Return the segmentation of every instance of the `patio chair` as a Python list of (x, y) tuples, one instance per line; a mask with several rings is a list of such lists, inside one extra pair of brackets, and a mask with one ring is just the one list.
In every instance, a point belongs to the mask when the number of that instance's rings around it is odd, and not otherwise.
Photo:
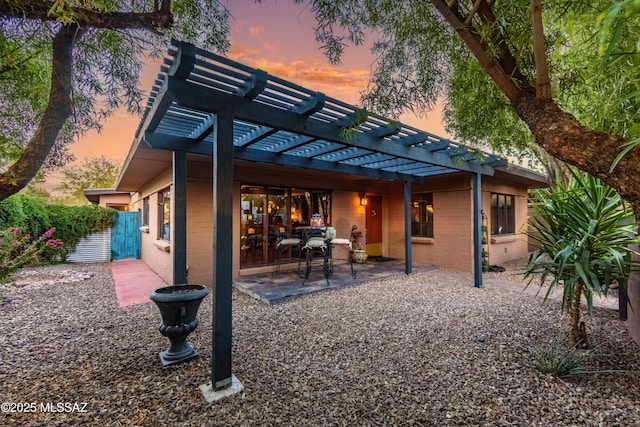
[[(295, 247), (301, 248), (301, 239), (297, 238), (288, 238), (286, 233), (276, 229), (276, 267), (273, 274), (274, 278), (280, 271), (282, 256), (283, 254), (292, 248)], [(297, 271), (298, 277), (300, 274), (300, 257), (298, 260), (298, 267)]]
[(302, 252), (305, 259), (305, 269), (303, 281), (303, 285), (309, 277), (312, 267), (312, 263), (314, 258), (321, 256), (323, 263), (323, 273), (329, 285), (329, 278), (330, 274), (328, 257), (329, 253), (324, 230), (317, 228), (310, 228), (303, 230)]
[[(351, 231), (349, 239), (341, 238), (335, 238), (331, 239), (330, 243), (331, 247), (331, 253), (335, 247), (340, 247), (348, 253), (348, 261), (350, 265), (351, 273), (353, 279), (355, 279), (357, 274), (353, 267), (353, 246), (353, 236), (357, 226), (353, 224)], [(333, 269), (333, 256), (332, 252), (329, 261), (330, 261), (329, 269), (332, 273)]]

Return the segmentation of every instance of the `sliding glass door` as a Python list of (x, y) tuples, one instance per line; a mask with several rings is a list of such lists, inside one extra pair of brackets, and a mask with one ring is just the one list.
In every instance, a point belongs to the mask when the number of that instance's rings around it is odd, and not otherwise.
[[(311, 190), (295, 188), (271, 187), (256, 185), (242, 185), (241, 190), (240, 267), (244, 268), (275, 264), (277, 254), (277, 237), (283, 234), (288, 237), (300, 237), (304, 228), (309, 226), (312, 214), (320, 214), (326, 226), (331, 224), (331, 192), (322, 190)], [(282, 262), (299, 257), (297, 249), (293, 248), (282, 254)]]

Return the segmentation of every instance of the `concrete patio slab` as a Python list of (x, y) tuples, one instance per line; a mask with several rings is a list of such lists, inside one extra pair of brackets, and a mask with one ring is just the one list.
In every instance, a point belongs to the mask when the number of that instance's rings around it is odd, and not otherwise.
[[(352, 277), (350, 267), (348, 262), (334, 264), (334, 272), (328, 280), (324, 277), (321, 265), (313, 266), (308, 279), (303, 281), (298, 275), (296, 270), (282, 271), (275, 276), (269, 273), (257, 275), (245, 276), (234, 279), (233, 283), (236, 289), (257, 299), (272, 304), (286, 301), (309, 294), (345, 288), (404, 274), (405, 265), (403, 260), (387, 258), (382, 258), (378, 261), (374, 258), (370, 258), (365, 264), (354, 264), (354, 269), (356, 273), (356, 279)], [(432, 271), (437, 267), (430, 265), (415, 265), (411, 268), (413, 273)]]

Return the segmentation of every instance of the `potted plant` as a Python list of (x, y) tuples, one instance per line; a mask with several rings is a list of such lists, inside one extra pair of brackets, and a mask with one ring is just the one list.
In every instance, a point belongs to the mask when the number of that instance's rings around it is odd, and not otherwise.
[(157, 289), (151, 294), (150, 299), (155, 302), (161, 312), (162, 322), (159, 328), (160, 333), (170, 339), (170, 347), (165, 351), (158, 353), (163, 366), (185, 362), (198, 357), (198, 353), (186, 341), (187, 336), (198, 326), (196, 315), (201, 302), (208, 293), (207, 286), (192, 284), (184, 284), (165, 287)]
[(362, 231), (356, 229), (355, 225), (351, 234), (352, 254), (352, 258), (353, 262), (362, 264), (366, 262), (368, 255), (364, 249), (364, 245), (358, 241), (363, 237)]

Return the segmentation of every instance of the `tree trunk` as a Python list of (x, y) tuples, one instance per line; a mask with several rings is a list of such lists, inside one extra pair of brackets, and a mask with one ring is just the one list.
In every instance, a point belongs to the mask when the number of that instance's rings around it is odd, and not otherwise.
[(581, 125), (574, 116), (561, 110), (553, 100), (538, 99), (531, 93), (522, 96), (513, 103), (518, 114), (535, 136), (537, 144), (558, 159), (575, 166), (599, 178), (618, 191), (621, 196), (631, 203), (637, 216), (640, 216), (640, 174), (637, 169), (640, 162), (640, 149), (636, 148), (625, 155), (614, 170), (610, 172), (610, 167), (620, 150), (620, 145), (624, 142), (624, 138), (614, 135), (590, 130)]
[(586, 333), (586, 328), (584, 322), (580, 322), (581, 297), (583, 292), (584, 286), (583, 281), (578, 281), (575, 286), (573, 297), (570, 309), (570, 322), (569, 343), (570, 347), (588, 348)]
[(27, 145), (20, 159), (6, 171), (0, 175), (0, 200), (18, 192), (27, 185), (43, 164), (56, 141), (57, 137), (65, 122), (70, 116), (72, 112), (72, 106), (71, 93), (72, 89), (73, 61), (72, 52), (76, 41), (87, 31), (74, 25), (60, 27), (53, 40), (53, 58), (50, 94), (48, 104), (33, 136)]

